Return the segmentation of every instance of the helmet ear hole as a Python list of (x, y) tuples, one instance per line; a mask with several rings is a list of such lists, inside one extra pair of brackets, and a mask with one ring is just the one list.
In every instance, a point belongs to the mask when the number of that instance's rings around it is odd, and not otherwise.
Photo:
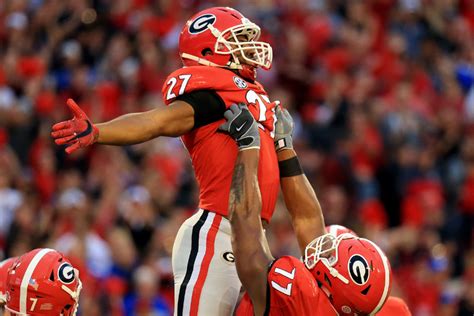
[(328, 287), (332, 287), (332, 284), (328, 275), (325, 273), (324, 276), (324, 281), (330, 286)]
[(201, 51), (202, 56), (214, 55), (213, 54), (213, 53), (211, 49), (210, 48), (206, 48)]
[(361, 294), (366, 295), (367, 295), (371, 287), (371, 285), (369, 285), (369, 286), (365, 288), (365, 289), (361, 291)]

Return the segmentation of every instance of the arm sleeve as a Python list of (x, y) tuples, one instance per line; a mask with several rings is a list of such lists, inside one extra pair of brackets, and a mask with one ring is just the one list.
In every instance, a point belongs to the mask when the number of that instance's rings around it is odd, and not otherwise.
[(225, 103), (219, 95), (215, 91), (209, 90), (198, 90), (192, 92), (181, 95), (176, 98), (178, 100), (184, 101), (192, 106), (194, 110), (194, 125), (193, 129), (195, 129), (206, 125), (219, 120), (223, 118), (223, 115), (226, 109)]

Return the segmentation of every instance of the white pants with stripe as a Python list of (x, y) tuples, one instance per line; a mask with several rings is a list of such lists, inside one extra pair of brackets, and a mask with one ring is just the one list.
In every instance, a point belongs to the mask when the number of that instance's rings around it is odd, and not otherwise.
[(230, 223), (226, 218), (212, 212), (200, 210), (184, 222), (178, 232), (173, 246), (172, 261), (174, 278), (175, 306), (174, 315), (181, 316), (195, 315), (206, 316), (227, 316), (232, 315), (239, 296), (241, 284), (237, 274), (232, 251), (231, 240), (231, 230)]

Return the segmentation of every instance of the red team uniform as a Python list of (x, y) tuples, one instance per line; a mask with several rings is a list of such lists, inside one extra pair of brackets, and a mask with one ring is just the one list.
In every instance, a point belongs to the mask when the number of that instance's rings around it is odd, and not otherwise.
[(387, 300), (382, 308), (377, 314), (377, 316), (410, 316), (412, 315), (406, 303), (400, 298), (391, 296)]
[[(275, 121), (275, 103), (270, 101), (266, 92), (258, 82), (252, 83), (246, 81), (228, 69), (202, 66), (183, 67), (168, 76), (162, 91), (164, 102), (168, 105), (181, 95), (200, 90), (213, 90), (224, 101), (226, 109), (235, 103), (246, 103), (249, 109), (260, 126), (260, 137), (261, 141), (260, 158), (258, 177), (262, 198), (262, 218), (269, 221), (273, 213), (279, 189), (279, 174), (278, 163), (273, 141), (273, 137)], [(186, 148), (191, 156), (196, 178), (200, 188), (199, 207), (203, 209), (210, 210), (224, 216), (228, 215), (229, 194), (234, 166), (238, 151), (235, 142), (232, 138), (218, 130), (219, 126), (225, 122), (223, 118), (207, 125), (195, 129), (181, 137)], [(206, 103), (199, 106), (206, 107)]]
[[(274, 261), (269, 270), (267, 278), (268, 293), (266, 310), (265, 315), (274, 316), (305, 315), (320, 316), (326, 316), (337, 315), (328, 298), (318, 287), (314, 278), (302, 262), (296, 258), (289, 256), (284, 256)], [(254, 316), (254, 311), (252, 302), (248, 294), (245, 294), (236, 312), (236, 316)]]
[[(162, 91), (166, 106), (178, 99), (193, 105), (195, 112), (205, 112), (204, 117), (213, 116), (213, 120), (197, 126), (181, 138), (191, 157), (198, 185), (200, 190), (199, 203), (200, 210), (183, 224), (178, 233), (173, 248), (172, 262), (175, 281), (175, 315), (228, 315), (232, 313), (238, 300), (241, 284), (236, 271), (232, 252), (230, 223), (227, 219), (229, 198), (232, 176), (238, 151), (235, 141), (228, 135), (218, 130), (219, 126), (225, 122), (223, 112), (233, 104), (243, 102), (247, 104), (251, 112), (259, 124), (261, 144), (258, 175), (262, 201), (262, 218), (269, 221), (274, 211), (279, 188), (279, 168), (273, 140), (275, 120), (275, 103), (270, 101), (265, 90), (259, 83), (247, 81), (232, 71), (224, 68), (200, 66), (192, 66), (182, 68), (170, 74), (164, 85)], [(211, 113), (206, 112), (210, 105), (206, 100), (194, 101), (196, 92), (211, 94), (221, 103), (222, 108)]]

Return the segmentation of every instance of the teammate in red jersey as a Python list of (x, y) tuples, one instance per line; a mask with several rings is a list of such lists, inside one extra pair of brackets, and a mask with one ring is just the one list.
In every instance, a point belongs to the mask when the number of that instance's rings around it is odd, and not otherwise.
[(275, 102), (271, 102), (264, 88), (256, 80), (257, 67), (267, 69), (271, 67), (272, 49), (268, 43), (259, 41), (260, 28), (233, 8), (216, 7), (199, 12), (186, 23), (179, 37), (179, 51), (184, 67), (170, 74), (163, 87), (163, 98), (167, 106), (142, 113), (127, 114), (108, 122), (94, 125), (72, 99), (67, 102), (75, 118), (53, 125), (52, 136), (57, 144), (67, 146), (66, 152), (70, 153), (78, 149), (95, 143), (115, 145), (124, 145), (140, 143), (159, 136), (181, 136), (191, 157), (200, 190), (199, 211), (182, 225), (175, 240), (172, 257), (175, 282), (175, 307), (177, 315), (231, 315), (237, 301), (241, 284), (238, 278), (232, 257), (230, 225), (227, 219), (229, 192), (232, 172), (237, 153), (235, 142), (225, 134), (218, 132), (218, 126), (224, 122), (223, 114), (232, 103), (243, 102), (247, 104), (259, 125), (261, 143), (260, 152), (259, 180), (263, 204), (262, 217), (266, 222), (271, 218), (279, 189), (278, 164), (273, 143)]
[(243, 316), (258, 315), (334, 315), (338, 313), (346, 315), (373, 315), (379, 311), (389, 294), (391, 285), (390, 268), (387, 258), (377, 246), (368, 240), (349, 234), (344, 234), (338, 237), (325, 233), (324, 221), (321, 210), (315, 194), (297, 162), (296, 154), (291, 147), (291, 126), (284, 126), (285, 120), (291, 125), (289, 113), (277, 111), (278, 118), (276, 142), (279, 153), (283, 193), (291, 215), (300, 246), (310, 235), (320, 236), (302, 246), (305, 254), (304, 263), (293, 257), (285, 257), (274, 259), (270, 252), (259, 217), (262, 206), (257, 174), (258, 168), (260, 139), (257, 124), (244, 104), (232, 106), (225, 114), (228, 121), (220, 127), (231, 135), (237, 141), (239, 152), (235, 166), (231, 188), (229, 205), (232, 230), (232, 242), (238, 274), (247, 293), (238, 308), (237, 315)]
[[(390, 296), (385, 303), (382, 308), (377, 314), (379, 316), (410, 316), (412, 315), (406, 303), (403, 299), (396, 297)], [(331, 225), (326, 227), (326, 232), (331, 234), (335, 236), (335, 237), (339, 236), (343, 234), (352, 234), (356, 236), (358, 235), (355, 232), (348, 228), (344, 226), (340, 225)]]
[(405, 301), (400, 298), (391, 296), (387, 299), (387, 301), (377, 315), (378, 316), (410, 316), (412, 315)]
[(78, 275), (78, 272), (62, 254), (52, 249), (40, 248), (31, 251), (19, 257), (8, 259), (0, 264), (0, 305), (5, 303), (6, 313), (13, 315), (22, 315), (39, 316), (43, 315), (58, 316), (72, 316), (76, 315), (78, 305), (78, 301), (82, 285)]

